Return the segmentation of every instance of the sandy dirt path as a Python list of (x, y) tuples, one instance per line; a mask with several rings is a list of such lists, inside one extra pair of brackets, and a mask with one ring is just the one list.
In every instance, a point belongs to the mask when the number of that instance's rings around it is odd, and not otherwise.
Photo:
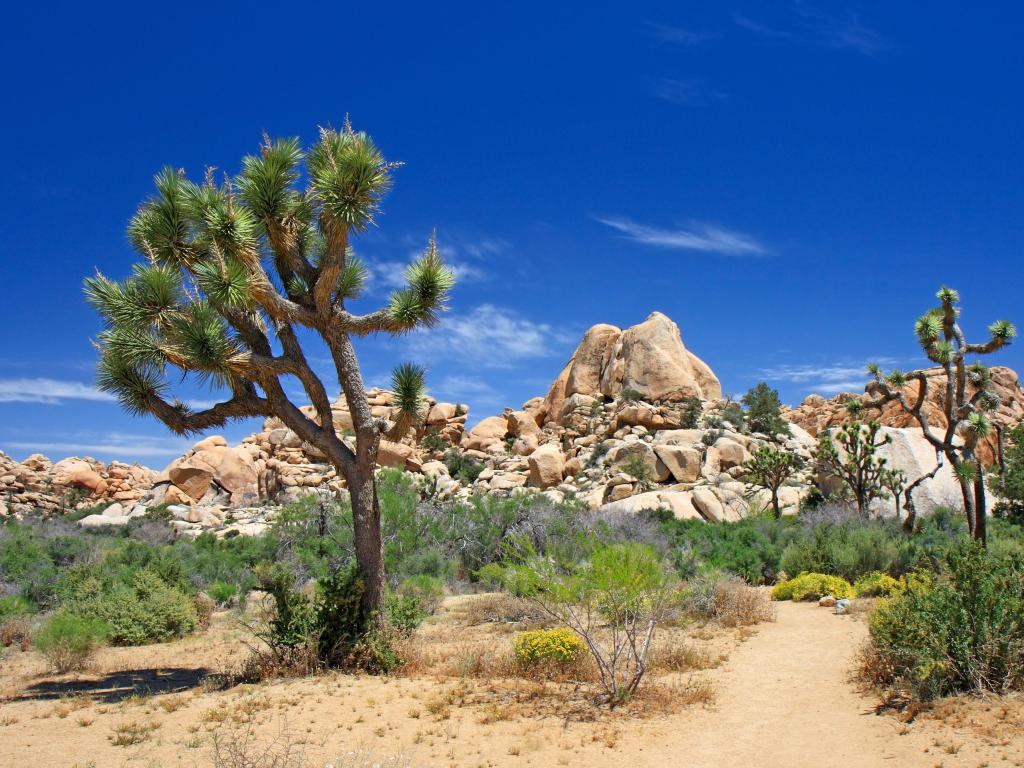
[(873, 712), (874, 699), (860, 695), (849, 681), (849, 670), (867, 633), (866, 623), (812, 604), (779, 603), (778, 621), (758, 627), (757, 634), (735, 649), (715, 678), (716, 702), (712, 710), (676, 715), (656, 738), (646, 737), (643, 744), (632, 744), (624, 737), (622, 747), (627, 753), (637, 748), (640, 766), (686, 765), (690, 768), (733, 766), (737, 768), (800, 768), (901, 766), (978, 765), (978, 755), (948, 754), (935, 741), (934, 729), (907, 729), (893, 717), (878, 716)]

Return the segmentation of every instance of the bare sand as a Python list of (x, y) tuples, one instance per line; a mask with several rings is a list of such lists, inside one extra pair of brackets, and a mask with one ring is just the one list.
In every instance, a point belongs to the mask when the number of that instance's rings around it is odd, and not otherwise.
[[(222, 615), (210, 633), (165, 645), (103, 651), (96, 670), (85, 676), (53, 678), (35, 653), (10, 652), (0, 664), (0, 767), (213, 766), (212, 741), (231, 745), (248, 738), (249, 747), (286, 744), (308, 766), (323, 766), (342, 756), (340, 765), (479, 766), (669, 766), (746, 768), (907, 767), (1024, 765), (1024, 708), (1020, 701), (1001, 699), (952, 701), (910, 723), (874, 711), (876, 699), (858, 690), (848, 677), (857, 649), (867, 635), (864, 621), (810, 605), (781, 603), (777, 621), (746, 630), (691, 628), (684, 640), (710, 658), (727, 657), (719, 666), (664, 675), (651, 681), (663, 694), (635, 708), (609, 713), (591, 704), (586, 689), (526, 681), (495, 681), (424, 668), (391, 678), (336, 674), (214, 691), (199, 685), (203, 676), (244, 654), (243, 631)], [(459, 658), (472, 649), (506, 647), (510, 636), (508, 627), (460, 625), (450, 608), (422, 632), (422, 643), (437, 655)], [(690, 694), (708, 683), (713, 689), (714, 701)], [(672, 690), (682, 691), (682, 701), (672, 701)]]

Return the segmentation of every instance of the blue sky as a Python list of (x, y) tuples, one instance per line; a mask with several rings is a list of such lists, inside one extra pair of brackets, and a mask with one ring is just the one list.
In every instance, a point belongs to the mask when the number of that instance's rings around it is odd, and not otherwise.
[[(96, 269), (121, 278), (134, 260), (123, 229), (162, 164), (178, 165), (198, 179), (208, 164), (233, 173), (263, 134), (315, 138), (317, 126), (351, 117), (392, 159), (404, 161), (377, 230), (360, 239), (356, 249), (377, 270), (366, 308), (384, 298), (392, 274), (423, 246), (432, 228), (460, 276), (450, 314), (438, 330), (397, 341), (369, 339), (358, 347), (368, 381), (383, 384), (393, 364), (408, 359), (426, 363), (434, 396), (469, 402), (476, 419), (544, 392), (587, 326), (600, 321), (629, 326), (658, 309), (679, 322), (686, 346), (709, 362), (732, 394), (766, 379), (794, 404), (813, 391), (827, 395), (859, 384), (864, 361), (879, 358), (907, 368), (920, 363), (911, 325), (944, 281), (963, 293), (965, 326), (975, 337), (1001, 316), (1024, 325), (1020, 253), (1024, 244), (1024, 100), (1023, 8), (1018, 4), (916, 4), (819, 2), (731, 3), (482, 3), (278, 5), (178, 4), (101, 5), (7, 9), (1, 44), (7, 118), (0, 125), (6, 171), (0, 191), (0, 328), (0, 448), (13, 456), (89, 454), (162, 466), (194, 441), (171, 437), (156, 420), (130, 417), (92, 387), (96, 317), (81, 299), (81, 279)], [(1024, 370), (1023, 343), (990, 360)], [(221, 431), (238, 440), (255, 426), (242, 422)], [(203, 402), (211, 393), (185, 388), (184, 398)]]

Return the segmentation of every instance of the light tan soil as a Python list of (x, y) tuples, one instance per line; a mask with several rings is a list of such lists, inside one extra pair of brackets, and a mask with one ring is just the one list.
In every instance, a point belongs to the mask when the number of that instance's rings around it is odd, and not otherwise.
[[(848, 678), (855, 652), (867, 633), (863, 621), (809, 605), (779, 604), (778, 621), (742, 631), (708, 627), (666, 631), (666, 640), (699, 648), (706, 666), (728, 656), (715, 668), (659, 673), (650, 680), (650, 694), (627, 710), (608, 713), (589, 702), (589, 687), (458, 675), (470, 658), (504, 653), (512, 633), (503, 625), (466, 626), (457, 607), (474, 598), (459, 598), (416, 638), (423, 661), (406, 676), (387, 678), (335, 674), (211, 692), (199, 684), (203, 676), (245, 656), (244, 631), (222, 614), (208, 634), (165, 645), (103, 651), (92, 674), (54, 678), (35, 653), (8, 652), (0, 666), (0, 768), (94, 766), (211, 766), (213, 741), (288, 744), (312, 766), (321, 766), (357, 751), (379, 760), (400, 755), (410, 766), (575, 766), (629, 768), (652, 766), (752, 768), (928, 767), (1024, 765), (1024, 706), (1013, 700), (948, 702), (909, 725), (890, 715), (875, 715), (873, 697), (859, 694)], [(131, 741), (130, 725), (139, 743), (117, 746), (115, 738)], [(161, 692), (147, 697), (131, 694), (147, 687)], [(706, 702), (707, 682), (714, 687), (714, 702)]]

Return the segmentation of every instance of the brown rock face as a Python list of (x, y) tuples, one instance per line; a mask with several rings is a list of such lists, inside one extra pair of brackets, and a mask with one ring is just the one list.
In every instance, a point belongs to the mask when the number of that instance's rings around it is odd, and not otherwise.
[[(709, 366), (684, 347), (677, 324), (662, 313), (654, 312), (642, 323), (623, 330), (609, 324), (597, 324), (588, 329), (571, 358), (553, 382), (539, 410), (539, 420), (541, 424), (557, 420), (562, 416), (566, 401), (575, 395), (617, 397), (625, 389), (635, 390), (648, 401), (678, 401), (690, 397), (713, 400), (722, 398), (721, 385)], [(658, 429), (668, 425), (657, 424)]]
[(629, 389), (636, 390), (647, 399), (676, 401), (691, 397), (707, 400), (721, 398), (721, 386), (709, 367), (684, 347), (677, 324), (661, 313), (655, 311), (642, 323), (626, 330), (619, 336), (610, 352), (610, 358), (601, 375), (601, 393), (612, 398)]
[[(810, 395), (796, 408), (784, 414), (788, 420), (801, 427), (815, 437), (828, 428), (842, 424), (848, 417), (844, 406), (849, 400), (863, 396), (850, 393), (844, 393), (827, 400), (817, 395)], [(990, 389), (998, 401), (997, 405), (988, 415), (996, 426), (1006, 428), (1016, 425), (1024, 416), (1024, 393), (1017, 372), (1005, 367), (993, 367)], [(927, 370), (929, 386), (926, 401), (922, 410), (929, 424), (943, 430), (947, 426), (944, 410), (944, 374), (939, 367)], [(864, 419), (877, 419), (884, 425), (894, 427), (917, 427), (916, 419), (903, 411), (898, 402), (891, 402), (882, 409), (869, 409), (864, 412)], [(979, 442), (978, 454), (983, 463), (990, 464), (996, 462), (997, 438), (993, 429), (993, 434)], [(918, 382), (911, 382), (904, 389), (906, 399), (913, 405), (918, 395)], [(975, 389), (968, 384), (968, 396), (973, 395)]]

